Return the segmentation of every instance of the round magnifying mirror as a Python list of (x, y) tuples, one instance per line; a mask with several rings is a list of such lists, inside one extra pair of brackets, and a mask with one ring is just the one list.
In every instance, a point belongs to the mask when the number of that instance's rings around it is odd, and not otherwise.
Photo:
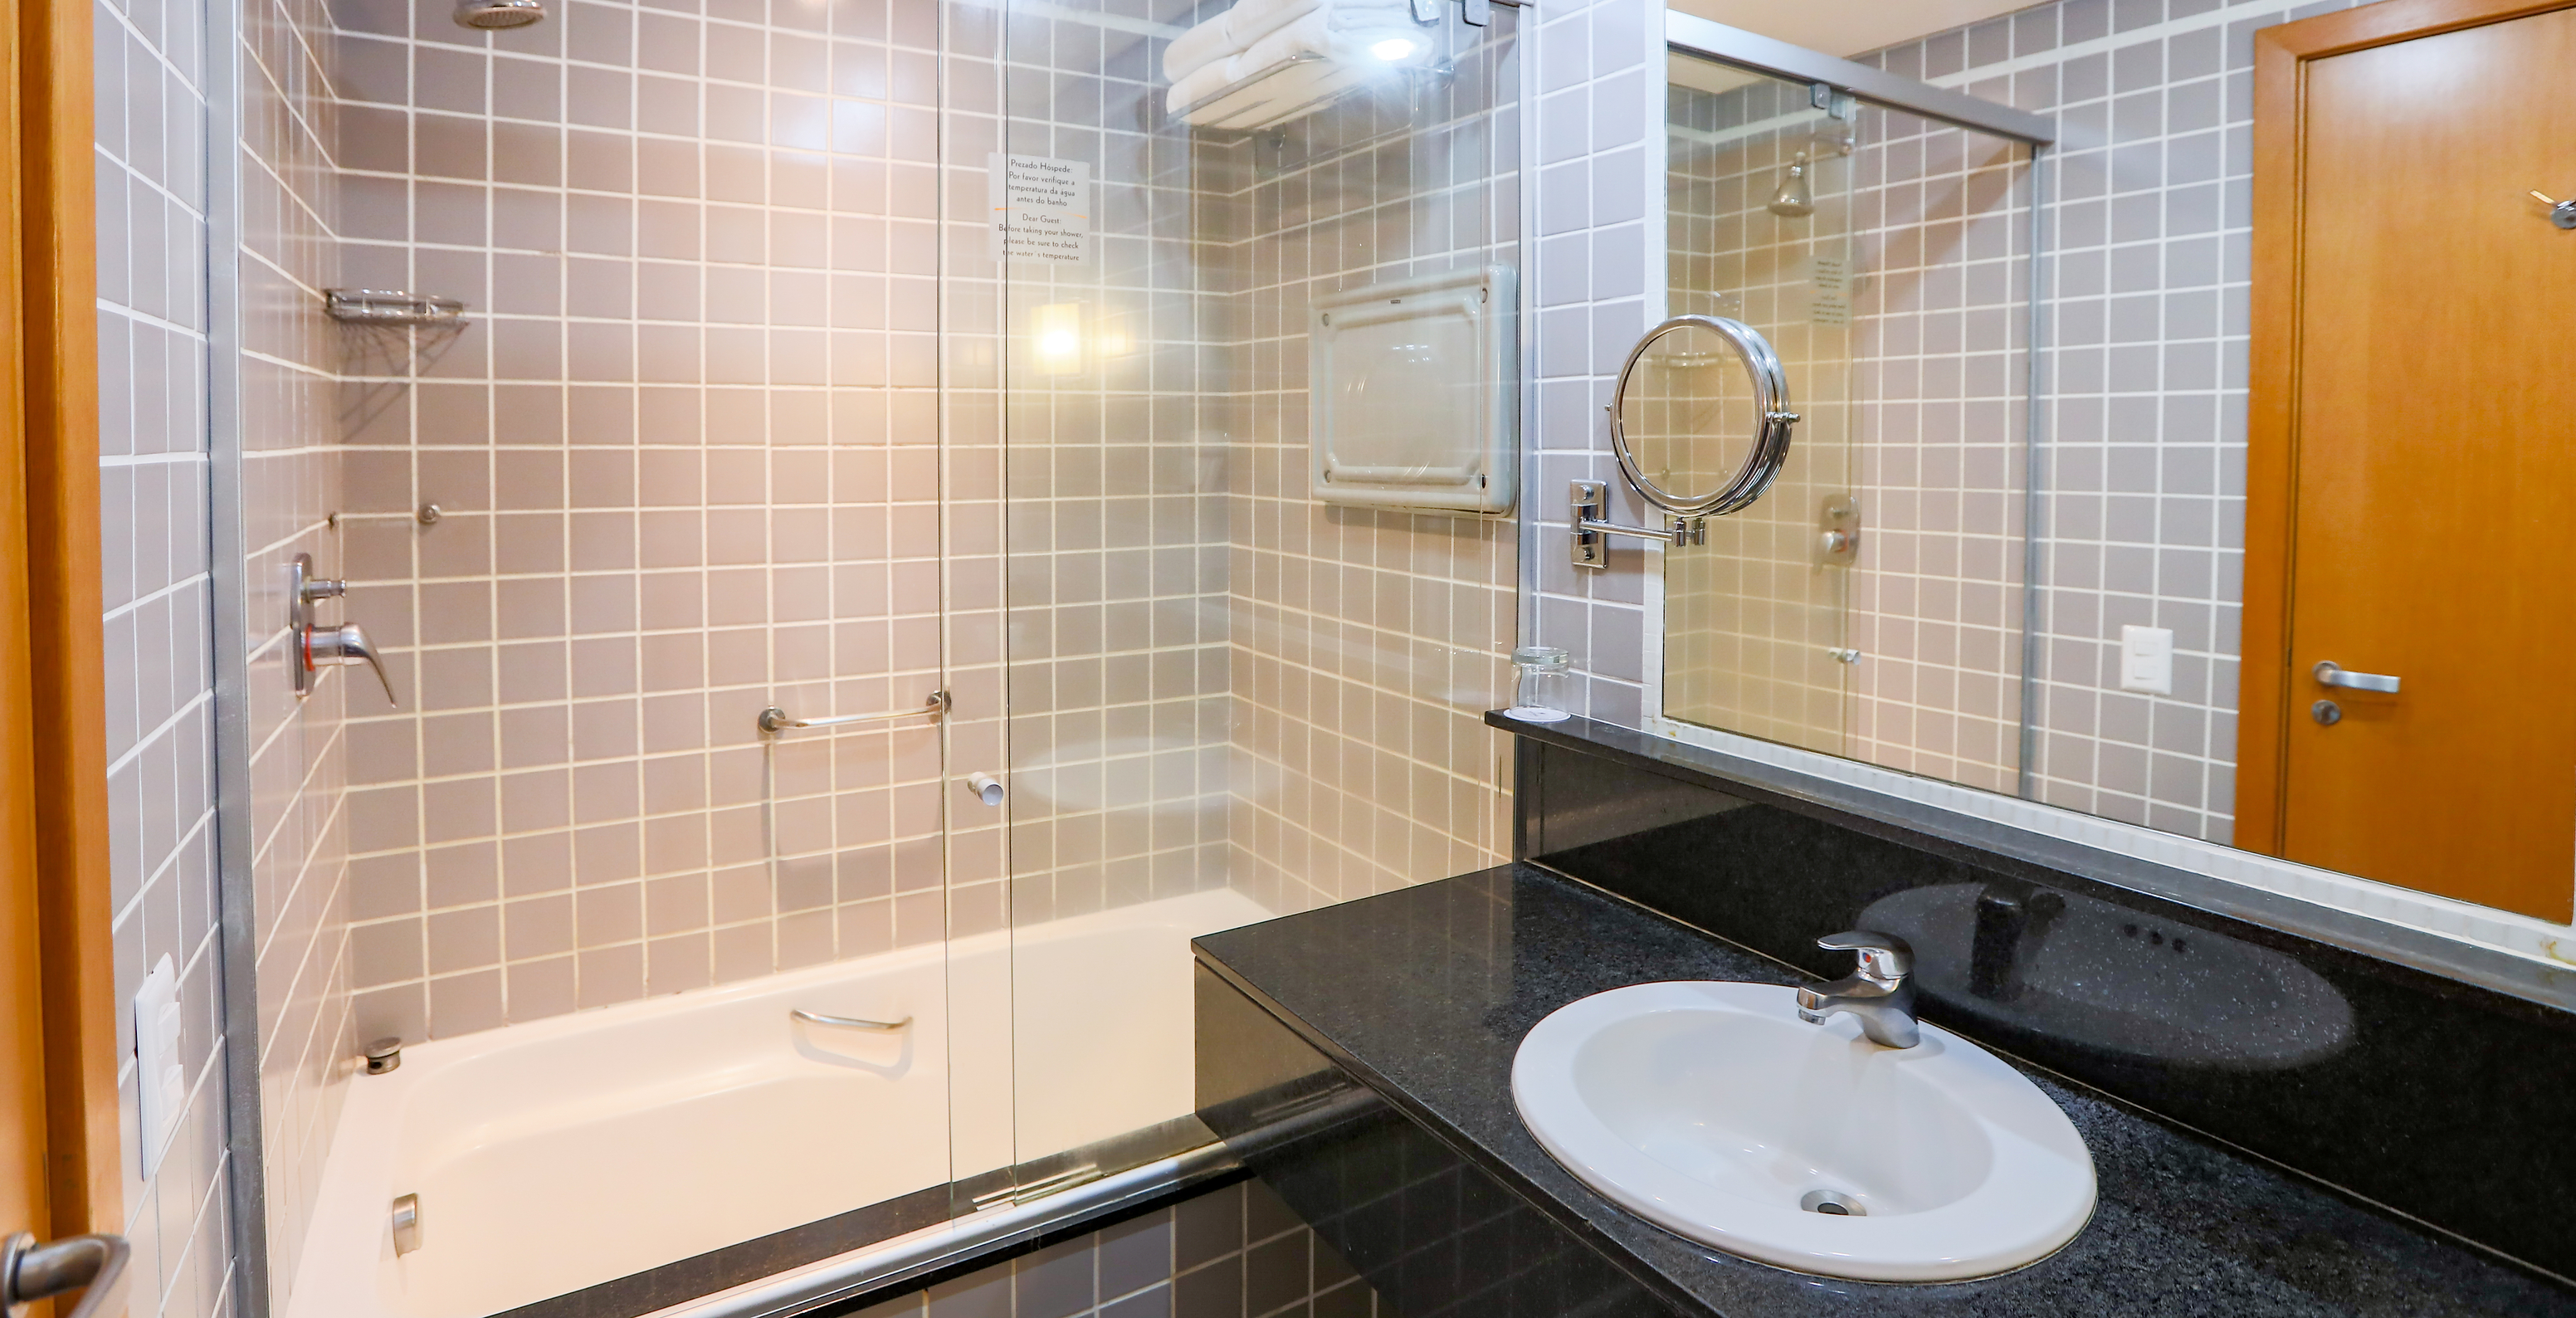
[(1756, 501), (1776, 478), (1787, 457), (1797, 415), (1790, 410), (1784, 373), (1775, 352), (1759, 332), (1732, 318), (1691, 315), (1666, 320), (1643, 337), (1629, 355), (1614, 388), (1611, 416), (1613, 447), (1625, 477), (1650, 502), (1671, 514), (1690, 517), (1734, 512)]

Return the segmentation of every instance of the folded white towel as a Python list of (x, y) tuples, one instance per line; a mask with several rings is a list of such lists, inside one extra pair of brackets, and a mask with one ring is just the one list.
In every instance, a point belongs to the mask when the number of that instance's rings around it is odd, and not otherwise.
[(1324, 0), (1240, 0), (1237, 4), (1175, 37), (1166, 48), (1162, 60), (1166, 80), (1176, 82), (1205, 65), (1244, 50), (1265, 35), (1319, 7)]
[(1163, 58), (1164, 76), (1175, 84), (1210, 64), (1244, 53), (1284, 28), (1320, 11), (1326, 16), (1325, 29), (1338, 32), (1412, 25), (1411, 0), (1241, 0), (1227, 11), (1189, 29), (1166, 46)]

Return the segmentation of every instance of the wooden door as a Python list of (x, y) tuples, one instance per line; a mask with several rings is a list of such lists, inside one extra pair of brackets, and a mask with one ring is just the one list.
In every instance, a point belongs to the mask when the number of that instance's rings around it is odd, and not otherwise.
[[(2576, 896), (2576, 624), (2571, 491), (2576, 491), (2576, 358), (2564, 322), (2576, 299), (2576, 232), (2556, 228), (2529, 190), (2576, 194), (2576, 128), (2554, 94), (2576, 67), (2576, 10), (2395, 0), (2258, 35), (2255, 359), (2239, 845), (2360, 876), (2565, 922)], [(2319, 663), (2400, 679), (2397, 693), (2331, 686), (2315, 674)]]
[(0, 295), (0, 1234), (24, 1230), (44, 1239), (123, 1229), (116, 1080), (119, 1050), (114, 998), (102, 639), (91, 32), (90, 8), (68, 0), (11, 0), (0, 28)]

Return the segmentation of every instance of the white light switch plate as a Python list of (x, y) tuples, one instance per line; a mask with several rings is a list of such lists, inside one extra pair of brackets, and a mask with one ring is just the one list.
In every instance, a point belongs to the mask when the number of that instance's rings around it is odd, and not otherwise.
[(181, 1049), (183, 1018), (179, 985), (171, 958), (166, 953), (158, 960), (133, 999), (141, 1174), (147, 1180), (155, 1174), (165, 1156), (186, 1106), (187, 1080)]
[(2125, 625), (2121, 629), (2121, 657), (2120, 684), (2122, 689), (2168, 695), (2172, 693), (2172, 667), (2173, 633), (2171, 629)]

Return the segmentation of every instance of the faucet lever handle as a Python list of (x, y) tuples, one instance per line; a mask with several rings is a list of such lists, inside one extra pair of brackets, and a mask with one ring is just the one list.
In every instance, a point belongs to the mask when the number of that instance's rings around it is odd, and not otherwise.
[(388, 704), (400, 707), (378, 650), (369, 639), (361, 626), (355, 623), (346, 623), (334, 628), (308, 624), (303, 635), (303, 662), (308, 672), (324, 661), (345, 664), (364, 663), (372, 668), (383, 686)]
[(1822, 950), (1851, 950), (1858, 954), (1858, 973), (1864, 978), (1887, 983), (1901, 982), (1910, 972), (1913, 953), (1907, 941), (1898, 936), (1870, 930), (1851, 930), (1819, 938), (1816, 945)]

